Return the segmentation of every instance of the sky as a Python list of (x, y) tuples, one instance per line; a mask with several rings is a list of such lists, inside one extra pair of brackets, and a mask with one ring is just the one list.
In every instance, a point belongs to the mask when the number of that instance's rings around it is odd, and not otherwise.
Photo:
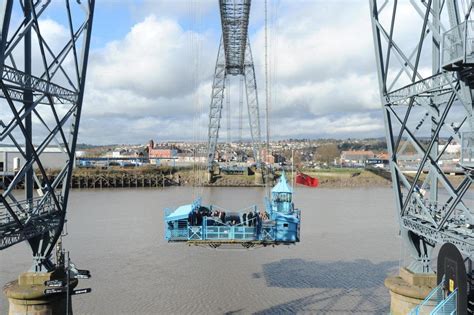
[[(89, 67), (79, 141), (85, 143), (144, 143), (149, 140), (206, 140), (212, 80), (221, 31), (218, 1), (170, 1), (146, 1), (107, 0), (97, 2)], [(270, 109), (270, 139), (304, 138), (384, 137), (384, 127), (379, 98), (368, 5), (367, 1), (329, 1), (275, 0), (268, 3), (269, 33)], [(264, 1), (257, 0), (252, 3), (249, 32), (256, 70), (263, 135), (265, 130), (264, 21)], [(230, 94), (231, 104), (231, 126), (230, 139), (239, 138), (238, 78), (231, 78)], [(220, 138), (227, 139), (227, 108), (224, 104)], [(243, 124), (243, 138), (249, 135), (248, 118), (244, 109)]]
[[(101, 0), (96, 3), (92, 42), (81, 122), (79, 142), (93, 144), (126, 143), (145, 143), (152, 138), (156, 141), (177, 140), (206, 141), (212, 81), (221, 32), (218, 2), (213, 0)], [(384, 136), (384, 126), (379, 94), (368, 4), (365, 0), (328, 1), (316, 0), (270, 0), (268, 6), (269, 47), (270, 139), (303, 138), (360, 138)], [(254, 0), (251, 7), (249, 33), (256, 73), (263, 135), (265, 135), (264, 0)], [(230, 78), (230, 139), (235, 140), (239, 137), (239, 108), (238, 77)], [(42, 23), (50, 23), (51, 32), (58, 36), (67, 31), (66, 22), (54, 13), (62, 8), (56, 5)], [(227, 140), (227, 104), (224, 104), (220, 137)], [(247, 110), (243, 110), (243, 138), (249, 137)]]

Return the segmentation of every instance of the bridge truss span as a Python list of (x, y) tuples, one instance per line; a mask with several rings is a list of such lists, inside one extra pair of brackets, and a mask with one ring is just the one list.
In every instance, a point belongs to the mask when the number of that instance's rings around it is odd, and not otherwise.
[(257, 84), (255, 73), (255, 67), (248, 37), (248, 31), (249, 17), (251, 4), (251, 0), (219, 0), (221, 18), (222, 36), (218, 52), (212, 89), (209, 115), (208, 138), (208, 170), (212, 171), (216, 155), (216, 150), (221, 124), (222, 112), (224, 99), (227, 97), (224, 92), (229, 76), (239, 76), (244, 78), (249, 119), (250, 134), (253, 145), (253, 154), (258, 168), (260, 166), (261, 154), (261, 132), (259, 106)]

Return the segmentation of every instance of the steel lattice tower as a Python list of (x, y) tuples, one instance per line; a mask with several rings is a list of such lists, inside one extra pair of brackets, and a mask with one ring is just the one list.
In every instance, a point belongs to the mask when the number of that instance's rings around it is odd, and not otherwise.
[[(29, 0), (18, 1), (5, 0), (0, 3), (0, 57), (2, 66), (0, 85), (0, 144), (10, 144), (15, 146), (24, 162), (9, 183), (4, 183), (0, 201), (0, 250), (26, 240), (32, 249), (34, 258), (33, 271), (50, 271), (55, 267), (50, 259), (54, 247), (63, 230), (67, 206), (83, 99), (90, 43), (95, 0), (77, 1), (67, 0), (61, 3), (63, 17), (67, 24), (67, 34), (60, 43), (57, 37), (53, 43), (44, 32), (42, 18), (48, 15), (53, 1)], [(63, 153), (66, 161), (64, 165), (58, 165), (59, 173), (54, 176), (48, 174), (42, 162), (46, 150), (54, 145)], [(23, 182), (25, 186), (25, 195), (20, 198), (13, 191), (17, 185)], [(17, 21), (20, 12), (21, 20)]]
[(221, 120), (226, 80), (228, 75), (244, 77), (250, 129), (253, 146), (253, 152), (258, 168), (260, 165), (260, 155), (261, 133), (258, 99), (254, 64), (248, 36), (248, 26), (251, 0), (219, 0), (222, 30), (222, 38), (219, 47), (212, 89), (209, 117), (208, 142), (208, 168), (211, 172), (215, 156)]
[[(412, 1), (401, 4), (398, 0), (386, 1), (369, 0), (380, 92), (383, 111), (394, 193), (401, 234), (414, 259), (408, 268), (415, 272), (430, 272), (431, 253), (434, 247), (446, 243), (453, 243), (465, 257), (472, 259), (474, 254), (474, 225), (472, 197), (468, 198), (467, 192), (473, 180), (474, 146), (473, 90), (474, 86), (474, 24), (471, 1), (436, 0)], [(459, 182), (446, 175), (443, 165), (457, 158), (460, 164), (450, 166), (462, 175)], [(461, 144), (461, 156), (451, 153), (450, 148), (454, 143)], [(407, 175), (407, 170), (413, 170), (413, 176)]]

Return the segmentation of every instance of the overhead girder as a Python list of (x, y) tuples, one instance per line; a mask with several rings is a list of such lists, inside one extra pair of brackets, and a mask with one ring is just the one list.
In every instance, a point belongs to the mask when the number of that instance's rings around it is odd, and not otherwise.
[(222, 37), (224, 46), (226, 65), (226, 73), (234, 75), (243, 74), (244, 70), (245, 53), (247, 44), (249, 17), (251, 1), (249, 0), (219, 0), (220, 8), (222, 31)]

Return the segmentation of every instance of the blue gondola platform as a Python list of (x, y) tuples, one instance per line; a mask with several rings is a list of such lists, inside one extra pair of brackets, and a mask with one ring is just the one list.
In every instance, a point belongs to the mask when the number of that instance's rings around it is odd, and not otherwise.
[(175, 209), (165, 209), (165, 237), (168, 242), (183, 242), (196, 245), (207, 245), (216, 248), (224, 244), (239, 244), (247, 248), (259, 245), (265, 246), (272, 245), (285, 245), (294, 244), (300, 241), (300, 229), (301, 215), (300, 210), (294, 208), (293, 199), (293, 190), (289, 187), (284, 172), (278, 182), (271, 190), (271, 200), (265, 199), (265, 211), (259, 211), (255, 205), (236, 211), (230, 211), (215, 205), (203, 205), (200, 198), (196, 199), (193, 203), (181, 206)]

